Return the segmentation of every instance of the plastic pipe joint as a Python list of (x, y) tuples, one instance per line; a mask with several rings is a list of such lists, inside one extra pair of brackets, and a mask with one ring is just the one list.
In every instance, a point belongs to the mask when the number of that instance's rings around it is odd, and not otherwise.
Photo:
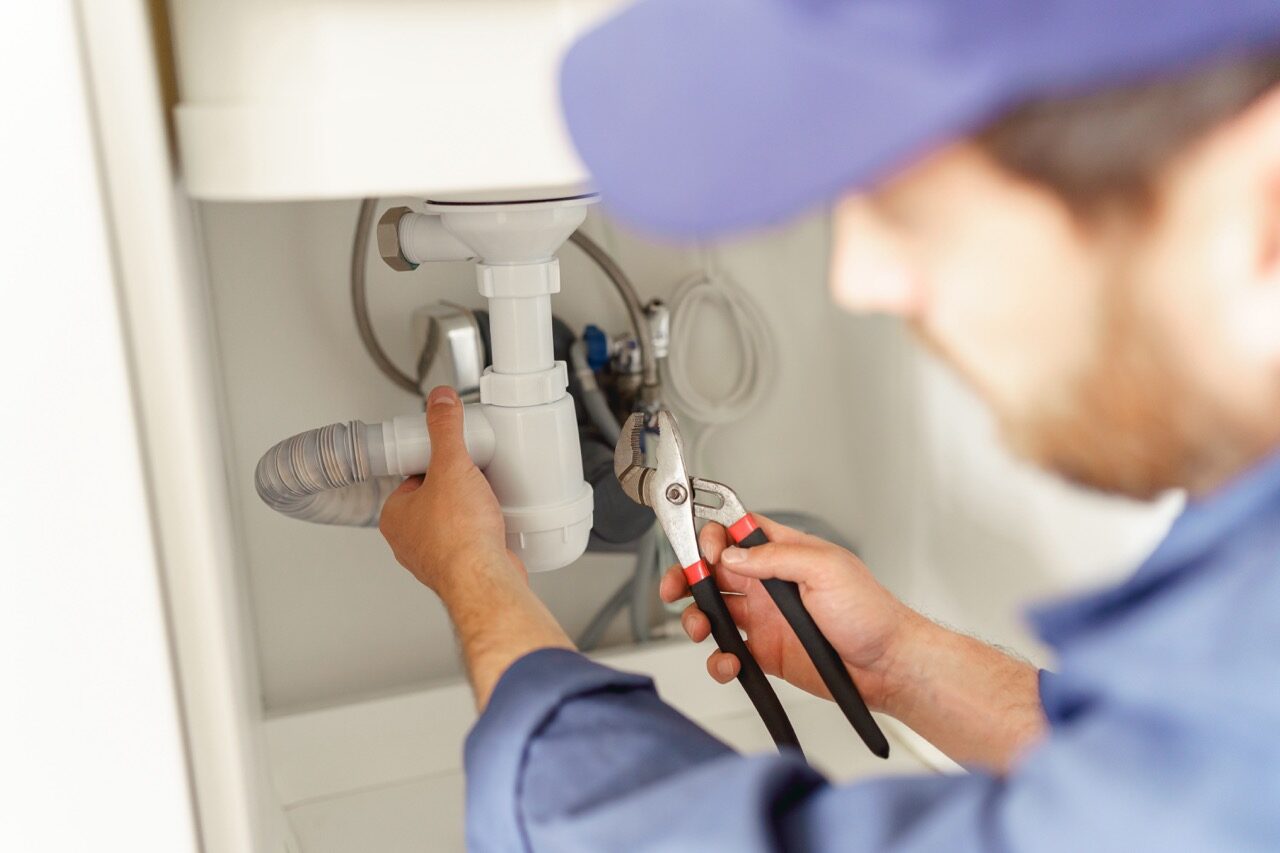
[[(398, 268), (411, 268), (424, 261), (475, 259), (479, 291), (488, 299), (493, 362), (480, 379), (480, 403), (465, 407), (467, 450), (487, 477), (501, 505), (506, 525), (507, 545), (532, 572), (567, 566), (585, 551), (593, 521), (593, 491), (584, 476), (574, 403), (567, 393), (567, 366), (553, 358), (551, 296), (560, 289), (559, 266), (554, 252), (579, 227), (594, 196), (510, 204), (428, 204), (426, 215), (398, 208), (384, 216), (379, 233), (380, 253)], [(400, 477), (425, 472), (431, 454), (424, 416), (417, 413), (375, 425), (354, 422), (315, 429), (278, 443), (259, 462), (255, 484), (262, 499), (276, 510), (299, 519), (338, 524), (376, 524), (383, 500)]]
[[(585, 551), (593, 520), (593, 492), (583, 477), (580, 445), (572, 401), (567, 395), (547, 404), (519, 407), (472, 404), (465, 407), (465, 436), (468, 452), (489, 481), (503, 509), (508, 546), (532, 573), (560, 568), (574, 562)], [(399, 477), (425, 471), (430, 459), (430, 441), (423, 415), (406, 415), (383, 423), (378, 431), (381, 447), (371, 447), (371, 456), (380, 451), (382, 458), (371, 467)]]
[(572, 563), (586, 550), (593, 519), (593, 492), (584, 478), (575, 408), (567, 392), (567, 366), (553, 357), (551, 295), (560, 290), (560, 273), (555, 251), (581, 224), (592, 198), (508, 205), (427, 205), (430, 213), (439, 213), (442, 227), (475, 253), (478, 290), (488, 301), (492, 363), (480, 379), (480, 408), (494, 433), (494, 452), (484, 471), (502, 506), (509, 548), (521, 557), (530, 572), (556, 568)]

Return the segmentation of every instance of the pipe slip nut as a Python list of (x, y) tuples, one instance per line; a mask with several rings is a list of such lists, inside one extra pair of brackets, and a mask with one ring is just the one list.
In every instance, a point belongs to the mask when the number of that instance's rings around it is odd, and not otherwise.
[(380, 256), (387, 265), (396, 271), (413, 271), (419, 265), (408, 260), (403, 253), (400, 240), (400, 222), (403, 217), (413, 213), (410, 208), (403, 206), (389, 208), (379, 219), (376, 228), (376, 239)]
[(567, 367), (564, 361), (556, 361), (550, 369), (526, 374), (510, 374), (498, 373), (488, 367), (480, 379), (480, 394), (483, 403), (504, 408), (519, 408), (542, 405), (554, 402), (567, 394)]

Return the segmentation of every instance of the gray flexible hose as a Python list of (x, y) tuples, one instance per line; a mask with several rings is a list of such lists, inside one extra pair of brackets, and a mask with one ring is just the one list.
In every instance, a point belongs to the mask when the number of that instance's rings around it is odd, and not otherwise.
[(398, 368), (382, 347), (373, 328), (368, 307), (366, 282), (368, 249), (378, 198), (366, 198), (361, 201), (354, 233), (350, 272), (351, 296), (354, 315), (360, 338), (368, 354), (380, 371), (393, 383), (417, 397), (422, 397), (422, 392), (414, 378)]
[(295, 435), (276, 444), (263, 455), (256, 468), (255, 485), (258, 495), (271, 508), (285, 515), (310, 522), (357, 526), (377, 526), (384, 501), (403, 479), (397, 476), (385, 476), (385, 462), (369, 452), (370, 441), (380, 445), (381, 431), (359, 421), (337, 423)]
[(633, 332), (640, 348), (642, 369), (642, 402), (649, 404), (656, 402), (660, 382), (656, 354), (647, 316), (634, 286), (619, 265), (601, 247), (579, 230), (570, 236), (570, 241), (579, 247), (601, 270), (612, 283), (624, 302)]

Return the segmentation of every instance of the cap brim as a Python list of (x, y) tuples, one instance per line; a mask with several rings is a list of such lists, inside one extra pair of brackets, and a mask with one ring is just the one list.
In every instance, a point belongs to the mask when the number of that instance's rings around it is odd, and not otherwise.
[(696, 238), (772, 225), (821, 206), (849, 190), (867, 186), (984, 119), (995, 106), (997, 69), (948, 40), (946, 22), (923, 19), (936, 4), (902, 3), (898, 15), (884, 3), (832, 3), (768, 0), (642, 0), (582, 38), (565, 56), (561, 82), (564, 113), (575, 144), (611, 212), (636, 228), (659, 235)]

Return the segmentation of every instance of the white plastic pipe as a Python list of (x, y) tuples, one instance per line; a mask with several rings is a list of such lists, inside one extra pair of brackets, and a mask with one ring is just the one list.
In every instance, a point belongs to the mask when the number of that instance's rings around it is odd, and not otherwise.
[[(502, 407), (474, 404), (464, 407), (464, 438), (470, 457), (485, 473), (504, 510), (508, 547), (520, 555), (530, 572), (558, 568), (582, 554), (592, 524), (592, 488), (583, 480), (576, 420), (571, 399), (565, 396), (551, 403), (525, 407)], [(415, 413), (378, 424), (356, 422), (334, 424), (290, 437), (270, 449), (259, 463), (255, 479), (260, 498), (278, 512), (305, 521), (375, 527), (387, 496), (407, 476), (424, 473), (431, 459), (431, 445), (424, 415)]]
[[(584, 478), (574, 403), (567, 393), (567, 365), (554, 360), (550, 296), (560, 290), (559, 264), (553, 253), (583, 221), (591, 197), (510, 205), (428, 205), (432, 215), (403, 217), (400, 224), (401, 250), (409, 260), (477, 258), (478, 291), (488, 299), (493, 364), (480, 379), (481, 404), (465, 407), (465, 434), (468, 452), (487, 477), (502, 508), (509, 547), (532, 572), (568, 566), (585, 551), (593, 519), (593, 491)], [(292, 517), (323, 523), (377, 525), (384, 499), (405, 476), (424, 472), (430, 460), (430, 443), (423, 415), (416, 413), (373, 426), (356, 421), (311, 430), (276, 444), (260, 460), (255, 478), (259, 494), (268, 505)]]
[[(464, 435), (469, 455), (484, 472), (504, 511), (508, 547), (519, 555), (529, 571), (540, 571), (561, 567), (582, 554), (592, 525), (593, 493), (583, 478), (577, 423), (571, 398), (566, 395), (551, 403), (524, 407), (502, 407), (476, 403), (465, 407)], [(395, 479), (425, 471), (431, 456), (430, 440), (423, 415), (405, 415), (383, 423), (380, 430), (372, 429), (369, 444), (371, 461), (380, 449), (382, 464), (371, 464), (371, 473), (396, 475)]]
[(529, 374), (551, 369), (554, 365), (552, 326), (552, 313), (549, 294), (524, 298), (490, 298), (488, 305), (493, 372), (507, 374)]
[(452, 261), (473, 260), (476, 256), (474, 251), (445, 228), (439, 216), (426, 214), (410, 213), (400, 217), (397, 227), (401, 253), (405, 259), (415, 264), (431, 261)]
[[(406, 476), (424, 473), (430, 460), (430, 442), (423, 414), (402, 416), (380, 424), (367, 424), (357, 421), (333, 424), (301, 433), (277, 443), (259, 461), (254, 479), (259, 496), (272, 508), (291, 517), (313, 522), (359, 526), (376, 526), (384, 500)], [(469, 453), (478, 466), (485, 468), (494, 456), (495, 437), (481, 405), (465, 407), (464, 438)]]
[[(425, 472), (430, 460), (431, 446), (424, 415), (419, 414), (401, 416), (382, 423), (376, 436), (370, 435), (368, 442), (372, 468), (375, 475), (409, 476)], [(464, 407), (464, 439), (469, 454), (478, 467), (485, 469), (495, 454), (495, 435), (483, 408), (475, 403)]]
[(431, 206), (440, 213), (444, 227), (475, 250), (480, 260), (476, 267), (478, 289), (489, 301), (492, 363), (480, 381), (481, 401), (495, 436), (495, 454), (485, 472), (503, 508), (508, 547), (521, 556), (530, 572), (569, 564), (585, 551), (593, 519), (593, 490), (584, 480), (576, 416), (572, 399), (567, 394), (567, 365), (554, 360), (550, 296), (560, 290), (560, 270), (554, 251), (582, 224), (588, 199), (468, 208)]

